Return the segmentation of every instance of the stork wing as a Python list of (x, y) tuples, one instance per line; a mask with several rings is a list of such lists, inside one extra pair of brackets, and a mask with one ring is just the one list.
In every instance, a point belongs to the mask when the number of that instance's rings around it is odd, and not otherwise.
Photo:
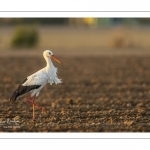
[(42, 70), (39, 71), (27, 77), (27, 80), (21, 85), (24, 86), (38, 85), (42, 85), (46, 83), (47, 83), (48, 79), (48, 77), (46, 73), (47, 72), (45, 72)]
[(23, 95), (35, 89), (37, 89), (44, 84), (48, 83), (47, 82), (47, 74), (42, 70), (41, 70), (37, 72), (32, 75), (27, 77), (19, 86), (14, 92), (10, 99), (11, 102), (12, 100), (12, 102), (16, 100), (19, 96)]

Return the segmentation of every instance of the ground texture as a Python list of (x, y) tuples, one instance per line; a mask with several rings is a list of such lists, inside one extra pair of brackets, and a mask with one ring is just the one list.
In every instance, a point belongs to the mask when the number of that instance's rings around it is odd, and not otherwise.
[(58, 76), (64, 83), (57, 85), (46, 85), (42, 90), (39, 97), (37, 98), (36, 102), (46, 108), (49, 114), (42, 113), (40, 109), (36, 107), (35, 114), (36, 120), (32, 122), (32, 106), (26, 102), (26, 96), (21, 98), (12, 104), (9, 101), (11, 94), (26, 77), (45, 66), (45, 62), (42, 56), (26, 56), (0, 57), (0, 80), (1, 78), (0, 87), (0, 132), (7, 132), (11, 131), (20, 132), (24, 131), (27, 132), (146, 132), (150, 131), (150, 71), (149, 67), (150, 61), (150, 55), (141, 55), (143, 56), (133, 55), (122, 55), (118, 56), (114, 55), (107, 55), (83, 56), (83, 55), (67, 57), (68, 56), (58, 56), (64, 65), (54, 64), (58, 69)]

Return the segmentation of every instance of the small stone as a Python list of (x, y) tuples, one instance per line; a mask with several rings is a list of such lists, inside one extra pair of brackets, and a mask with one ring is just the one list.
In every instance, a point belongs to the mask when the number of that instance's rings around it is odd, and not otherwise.
[(12, 119), (16, 120), (19, 120), (20, 118), (20, 116), (17, 116)]
[(125, 106), (129, 107), (133, 106), (129, 103)]
[(55, 108), (55, 103), (53, 101), (51, 104), (52, 109), (53, 108)]
[(72, 104), (70, 105), (73, 105), (73, 100), (71, 98), (67, 98), (66, 100), (66, 104), (68, 105)]

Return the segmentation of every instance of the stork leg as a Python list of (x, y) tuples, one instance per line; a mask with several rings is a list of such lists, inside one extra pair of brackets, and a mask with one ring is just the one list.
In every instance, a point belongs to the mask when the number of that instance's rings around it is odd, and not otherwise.
[(32, 102), (33, 114), (33, 120), (35, 120), (35, 105), (34, 101), (35, 101), (36, 96), (35, 94)]
[(35, 103), (36, 95), (34, 95), (33, 101), (30, 100), (31, 96), (30, 94), (27, 99), (27, 102), (32, 104), (33, 114), (33, 121), (35, 118), (35, 111), (34, 113), (35, 109), (35, 105), (36, 106), (42, 109), (42, 112), (46, 112), (47, 113), (46, 109), (43, 107)]
[(36, 96), (34, 96), (33, 101), (30, 100), (31, 96), (30, 94), (28, 98), (27, 97), (27, 102), (31, 103), (32, 104), (33, 116), (33, 120), (35, 120), (35, 102), (34, 104)]
[(42, 109), (42, 113), (45, 112), (47, 113), (46, 109), (43, 107), (39, 105), (34, 103), (34, 105)]
[(26, 101), (30, 103), (32, 103), (32, 101), (30, 101), (31, 95), (29, 95)]

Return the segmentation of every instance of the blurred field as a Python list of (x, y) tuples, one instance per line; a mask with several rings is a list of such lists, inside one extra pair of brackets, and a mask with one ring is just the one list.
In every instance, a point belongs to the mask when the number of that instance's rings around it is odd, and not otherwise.
[[(66, 26), (62, 27), (58, 26), (54, 27), (55, 26), (38, 26), (37, 24), (36, 28), (38, 29), (39, 33), (39, 41), (38, 45), (35, 49), (41, 50), (49, 48), (57, 50), (62, 50), (67, 51), (79, 49), (83, 50), (87, 50), (96, 49), (98, 50), (103, 49), (113, 49), (117, 48), (118, 49), (122, 48), (129, 49), (146, 49), (150, 48), (150, 44), (149, 40), (150, 36), (150, 28), (146, 27), (133, 27), (121, 26), (115, 27), (109, 28), (111, 27), (95, 28), (70, 27)], [(3, 50), (12, 49), (10, 45), (11, 43), (12, 38), (16, 28), (16, 26), (12, 27), (13, 26), (7, 27), (1, 26), (0, 29), (0, 50)]]
[[(0, 114), (0, 130), (3, 132), (15, 131), (36, 132), (150, 132), (150, 99), (150, 83), (149, 78), (150, 74), (149, 63), (150, 65), (149, 36), (150, 29), (130, 29), (125, 35), (127, 40), (132, 41), (127, 43), (123, 40), (126, 44), (114, 45), (114, 35), (121, 34), (119, 28), (106, 30), (98, 29), (77, 29), (57, 28), (53, 29), (47, 27), (40, 29), (41, 41), (37, 49), (39, 50), (27, 51), (10, 51), (9, 47), (0, 51), (0, 66), (1, 70), (0, 79), (1, 79), (0, 86), (0, 107), (1, 105)], [(26, 97), (24, 97), (12, 104), (9, 103), (9, 98), (13, 92), (24, 78), (45, 66), (45, 61), (43, 58), (42, 53), (44, 49), (51, 49), (64, 64), (60, 65), (54, 62), (54, 65), (58, 67), (58, 77), (62, 79), (63, 84), (57, 85), (48, 85), (42, 90), (40, 95), (37, 100), (37, 103), (47, 108), (48, 114), (42, 114), (40, 109), (36, 108), (36, 115), (37, 119), (34, 123), (31, 119), (32, 117), (32, 110), (30, 105), (26, 101)], [(2, 122), (8, 118), (15, 119), (19, 121), (19, 122), (16, 128), (9, 128), (8, 123), (2, 124)], [(11, 35), (12, 29), (6, 31), (6, 36)], [(1, 44), (1, 48), (8, 44), (4, 43)], [(5, 42), (10, 40), (6, 38)], [(9, 125), (16, 126), (13, 123)], [(58, 39), (58, 43), (56, 43), (56, 39)], [(1, 33), (0, 38), (3, 37)], [(1, 32), (5, 33), (2, 29)]]

